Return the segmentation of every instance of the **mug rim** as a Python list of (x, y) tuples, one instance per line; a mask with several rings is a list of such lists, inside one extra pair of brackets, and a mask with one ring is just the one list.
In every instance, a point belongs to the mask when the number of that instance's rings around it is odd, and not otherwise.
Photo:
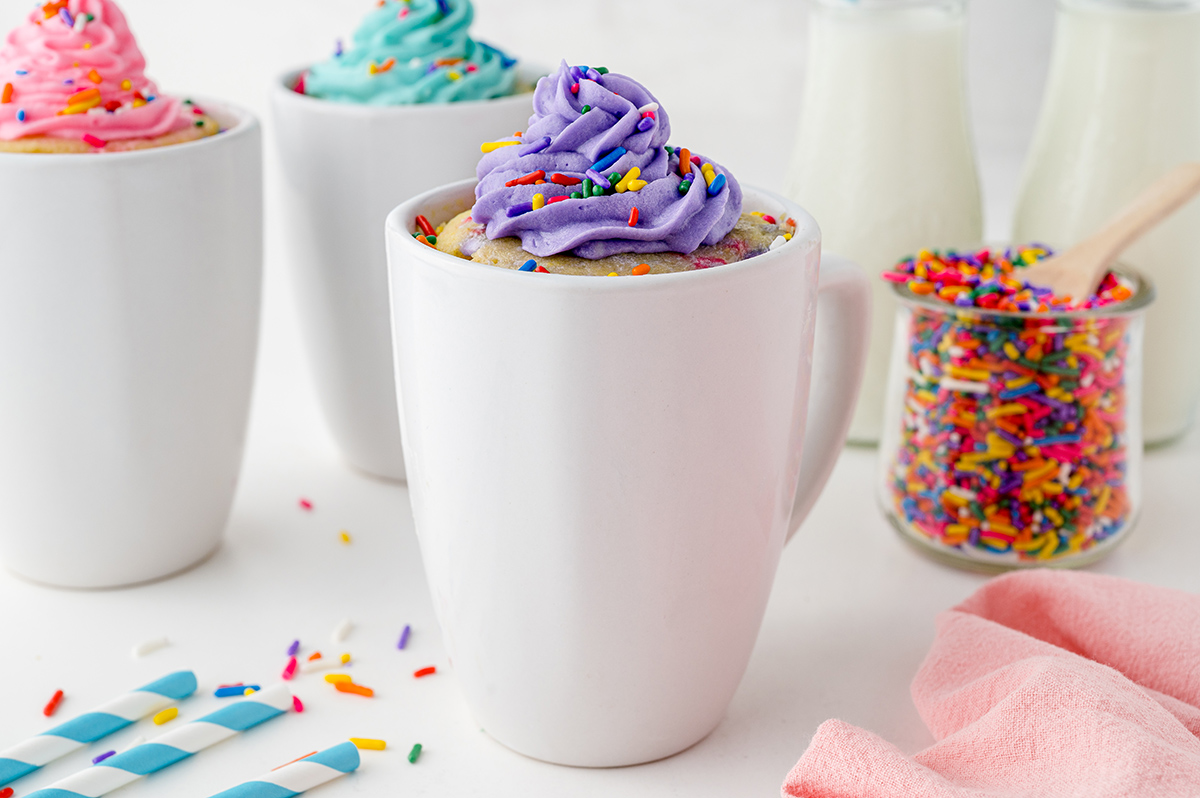
[(257, 116), (246, 107), (230, 102), (213, 99), (198, 95), (186, 95), (201, 107), (215, 110), (217, 114), (207, 114), (221, 122), (223, 117), (233, 120), (232, 126), (214, 135), (191, 141), (168, 145), (121, 152), (102, 153), (34, 153), (0, 152), (0, 162), (21, 159), (29, 163), (44, 162), (60, 165), (70, 162), (72, 166), (101, 164), (121, 160), (177, 157), (170, 153), (192, 151), (200, 148), (218, 146), (222, 143), (241, 138), (260, 128), (261, 123)]
[(536, 65), (518, 62), (517, 71), (526, 80), (533, 83), (535, 89), (501, 97), (434, 103), (418, 103), (391, 105), (376, 105), (364, 103), (334, 101), (296, 92), (292, 87), (301, 74), (309, 70), (311, 66), (289, 69), (278, 75), (271, 81), (271, 97), (280, 102), (292, 102), (298, 106), (314, 109), (321, 109), (335, 115), (350, 116), (393, 116), (411, 114), (443, 113), (450, 109), (474, 110), (491, 104), (509, 102), (517, 104), (531, 101), (539, 79), (548, 75), (550, 71)]
[(525, 280), (530, 286), (553, 286), (557, 289), (579, 288), (587, 290), (631, 290), (663, 288), (669, 280), (677, 282), (732, 279), (748, 269), (762, 269), (790, 256), (789, 247), (797, 243), (807, 254), (815, 248), (820, 256), (822, 235), (816, 220), (798, 204), (771, 191), (743, 184), (743, 213), (748, 205), (763, 204), (763, 199), (777, 204), (797, 221), (796, 233), (786, 245), (744, 260), (703, 269), (642, 275), (634, 279), (612, 280), (597, 276), (548, 273), (538, 274), (536, 280), (529, 280), (527, 273), (472, 261), (439, 251), (417, 241), (403, 222), (414, 220), (421, 208), (447, 195), (451, 196), (473, 189), (478, 181), (472, 177), (424, 192), (400, 204), (388, 216), (385, 224), (387, 231), (400, 241), (400, 246), (410, 248), (409, 254), (421, 260), (432, 257), (428, 264), (465, 277), (505, 279)]

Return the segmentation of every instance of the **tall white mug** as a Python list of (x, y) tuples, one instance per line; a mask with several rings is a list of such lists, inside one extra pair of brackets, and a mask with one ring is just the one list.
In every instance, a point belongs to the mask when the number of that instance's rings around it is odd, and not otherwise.
[(385, 249), (379, 228), (398, 203), (447, 182), (472, 176), (480, 156), (479, 144), (525, 129), (532, 111), (532, 93), (488, 100), (400, 106), (378, 106), (321, 100), (292, 92), (298, 73), (290, 73), (275, 83), (271, 96), (275, 132), (282, 168), (281, 194), (287, 256), (292, 268), (304, 339), (325, 419), (343, 456), (352, 466), (376, 476), (399, 481), (405, 478), (393, 376)]
[[(791, 243), (750, 260), (702, 271), (637, 277), (597, 278), (511, 271), (458, 259), (422, 245), (411, 236), (418, 213), (437, 223), (472, 205), (474, 180), (420, 195), (397, 208), (388, 219), (388, 256), (400, 416), (417, 534), (447, 650), (472, 712), (489, 735), (518, 752), (546, 761), (577, 766), (621, 766), (659, 759), (688, 748), (716, 728), (748, 664), (784, 543), (808, 513), (830, 474), (848, 427), (867, 349), (870, 299), (866, 277), (854, 264), (821, 255), (818, 225), (800, 207), (763, 191), (746, 190), (746, 209), (794, 216), (799, 226)], [(813, 370), (813, 337), (823, 349)]]
[(69, 587), (110, 587), (166, 576), (198, 562), (219, 546), (230, 511), (241, 466), (257, 346), (262, 265), (261, 133), (257, 120), (247, 112), (217, 103), (199, 103), (229, 130), (196, 142), (127, 153), (83, 155), (0, 154), (0, 490), (0, 559), (9, 569), (40, 582)]

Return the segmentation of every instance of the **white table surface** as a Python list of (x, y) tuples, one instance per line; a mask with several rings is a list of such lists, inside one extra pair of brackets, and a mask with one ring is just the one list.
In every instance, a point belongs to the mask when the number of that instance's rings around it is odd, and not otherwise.
[[(275, 234), (277, 219), (270, 213), (264, 333), (246, 464), (226, 543), (209, 561), (171, 580), (117, 591), (63, 591), (32, 585), (0, 571), (0, 749), (175, 669), (194, 668), (202, 689), (182, 705), (179, 723), (221, 705), (211, 691), (219, 682), (274, 682), (285, 663), (284, 650), (294, 637), (329, 654), (351, 651), (355, 679), (378, 690), (374, 700), (336, 693), (317, 676), (294, 682), (308, 711), (278, 719), (117, 793), (129, 797), (203, 798), (314, 750), (354, 736), (386, 738), (389, 751), (365, 753), (361, 771), (313, 795), (422, 796), (773, 796), (821, 721), (835, 716), (877, 732), (911, 753), (933, 742), (912, 705), (907, 686), (933, 638), (934, 616), (978, 588), (984, 578), (932, 564), (901, 542), (879, 514), (873, 497), (874, 451), (847, 449), (811, 519), (785, 553), (753, 659), (724, 722), (706, 741), (669, 760), (633, 768), (594, 771), (562, 768), (526, 759), (491, 741), (469, 717), (443, 653), (421, 569), (405, 488), (362, 477), (340, 463), (321, 421), (298, 338), (292, 301)], [(1192, 506), (1200, 475), (1200, 431), (1148, 456), (1142, 521), (1130, 540), (1095, 570), (1185, 589), (1200, 590), (1200, 523)], [(166, 84), (214, 87), (211, 93), (254, 101), (271, 72), (296, 61), (329, 37), (278, 36), (247, 78), (242, 60), (223, 62), (204, 85), (181, 64), (197, 61), (204, 25), (219, 26), (219, 15), (194, 19), (201, 32), (169, 48), (167, 5), (127, 0)], [(982, 163), (992, 239), (1004, 237), (1021, 159), (987, 156)], [(18, 797), (85, 766), (98, 753), (160, 731), (146, 721), (15, 783)], [(316, 25), (305, 10), (344, 17), (349, 6), (215, 0), (214, 7), (234, 7), (293, 28)], [(771, 148), (740, 151), (751, 181), (778, 187), (767, 178), (792, 134), (782, 128), (765, 133)], [(520, 26), (502, 26), (495, 2), (480, 5), (496, 41), (515, 41)], [(734, 119), (705, 132), (717, 152), (742, 141)], [(134, 644), (165, 634), (172, 646), (138, 661), (129, 654)], [(357, 627), (343, 646), (331, 645), (330, 632), (342, 618), (352, 618)], [(67, 695), (54, 721), (41, 717), (42, 705), (60, 687)], [(704, 120), (706, 104), (687, 98), (676, 118)], [(394, 649), (404, 624), (414, 627), (408, 651)], [(415, 767), (404, 758), (414, 741), (426, 747)], [(417, 681), (411, 672), (432, 663), (440, 673)], [(229, 34), (258, 37), (253, 24)], [(342, 528), (353, 534), (352, 546), (338, 543)], [(312, 499), (313, 512), (299, 510), (300, 497)], [(800, 55), (779, 50), (789, 65)], [(283, 6), (302, 11), (272, 17)]]

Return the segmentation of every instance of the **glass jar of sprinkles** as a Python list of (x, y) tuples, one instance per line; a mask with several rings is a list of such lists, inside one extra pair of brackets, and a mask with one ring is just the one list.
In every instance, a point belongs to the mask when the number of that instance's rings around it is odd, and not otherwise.
[(1140, 508), (1143, 446), (1141, 419), (1143, 315), (1155, 297), (1151, 282), (1124, 267), (1117, 271), (1132, 290), (1132, 298), (1113, 304), (1077, 311), (1021, 311), (966, 307), (912, 292), (904, 283), (892, 286), (899, 301), (880, 461), (879, 497), (885, 513), (904, 538), (942, 562), (988, 572), (1027, 567), (1086, 565), (1107, 555), (1133, 528)]

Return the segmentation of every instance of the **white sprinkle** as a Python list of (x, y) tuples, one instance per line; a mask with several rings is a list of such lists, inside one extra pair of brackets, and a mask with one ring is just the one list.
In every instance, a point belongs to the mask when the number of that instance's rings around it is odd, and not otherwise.
[(638, 109), (639, 113), (653, 112), (657, 112), (659, 108), (659, 104), (656, 102), (652, 102), (645, 105)]
[(332, 638), (333, 642), (338, 643), (343, 642), (349, 635), (353, 629), (354, 625), (351, 620), (347, 618), (341, 621), (334, 630), (332, 634)]
[(85, 13), (81, 13), (76, 16), (74, 26), (73, 28), (76, 33), (82, 33), (87, 25), (88, 21), (87, 15)]
[(769, 247), (769, 251), (773, 251), (787, 243), (787, 239), (785, 239), (782, 235), (778, 235), (772, 242)]
[(168, 639), (164, 637), (157, 638), (145, 641), (135, 646), (132, 651), (133, 658), (141, 658), (146, 656), (170, 645)]
[(940, 382), (940, 387), (947, 390), (980, 394), (985, 394), (990, 392), (990, 387), (985, 383), (955, 379), (950, 377), (943, 377)]

